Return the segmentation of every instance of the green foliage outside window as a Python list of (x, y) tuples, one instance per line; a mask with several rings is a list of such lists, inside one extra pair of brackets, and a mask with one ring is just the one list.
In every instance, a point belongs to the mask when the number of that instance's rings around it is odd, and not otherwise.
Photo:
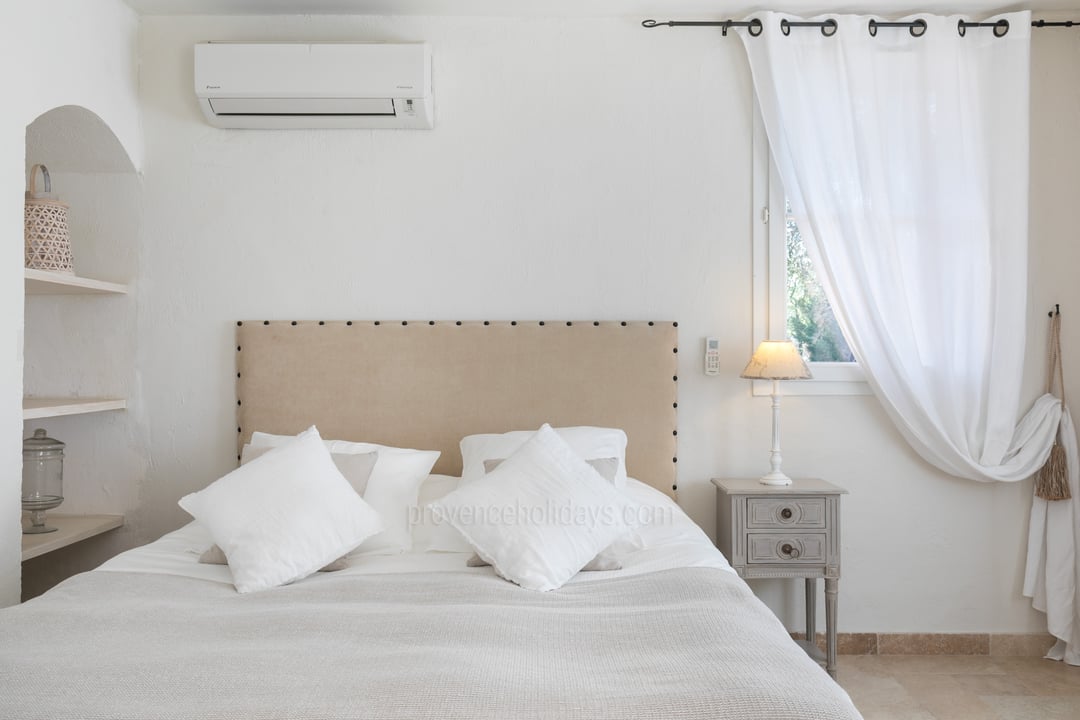
[(789, 338), (795, 342), (806, 360), (817, 362), (853, 362), (854, 358), (840, 330), (830, 305), (820, 284), (794, 219), (788, 216), (786, 221), (787, 287), (787, 330)]

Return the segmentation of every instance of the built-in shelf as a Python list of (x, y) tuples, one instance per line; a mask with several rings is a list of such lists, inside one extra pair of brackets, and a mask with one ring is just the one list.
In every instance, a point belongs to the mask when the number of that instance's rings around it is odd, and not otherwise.
[(23, 399), (23, 419), (27, 420), (83, 414), (126, 409), (126, 400), (115, 398), (52, 398), (32, 397)]
[(25, 269), (25, 294), (125, 294), (129, 291), (127, 285), (54, 272), (30, 269)]
[[(124, 515), (72, 515), (56, 514), (49, 512), (46, 516), (46, 525), (58, 528), (56, 532), (37, 534), (23, 534), (21, 560), (25, 561), (120, 527), (124, 524)], [(23, 527), (29, 526), (30, 522), (29, 517), (23, 516)]]

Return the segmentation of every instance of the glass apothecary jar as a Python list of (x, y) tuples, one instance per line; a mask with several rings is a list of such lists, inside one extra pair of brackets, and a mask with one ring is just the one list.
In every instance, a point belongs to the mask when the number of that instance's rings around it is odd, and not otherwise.
[(47, 436), (46, 431), (40, 428), (35, 430), (33, 436), (24, 440), (23, 450), (22, 505), (23, 509), (31, 513), (31, 526), (24, 529), (24, 534), (34, 534), (52, 532), (58, 528), (45, 526), (45, 511), (59, 506), (63, 501), (62, 475), (63, 471), (64, 443)]

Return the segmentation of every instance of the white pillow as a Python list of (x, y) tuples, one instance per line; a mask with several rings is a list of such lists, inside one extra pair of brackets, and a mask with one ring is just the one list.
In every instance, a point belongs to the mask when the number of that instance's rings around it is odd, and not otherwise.
[(203, 525), (228, 558), (236, 589), (244, 593), (271, 588), (306, 577), (358, 546), (367, 538), (381, 531), (383, 526), (378, 513), (356, 493), (335, 466), (316, 429), (312, 427), (292, 440), (224, 476), (203, 490), (180, 498), (179, 505)]
[(636, 525), (638, 505), (603, 479), (546, 423), (492, 472), (472, 482), (464, 484), (432, 506), (465, 537), (481, 558), (491, 564), (500, 575), (528, 589), (543, 591), (559, 588), (600, 552)]
[(618, 543), (620, 550), (636, 550), (647, 549), (673, 543), (700, 543), (711, 544), (711, 540), (696, 522), (690, 519), (677, 503), (664, 493), (633, 478), (628, 478), (628, 483), (625, 493), (635, 501), (643, 510), (638, 519), (639, 528)]
[[(367, 540), (356, 552), (361, 553), (391, 554), (411, 551), (412, 537), (410, 526), (410, 511), (417, 505), (419, 487), (427, 477), (439, 456), (440, 452), (398, 448), (371, 443), (361, 443), (338, 440), (328, 440), (325, 445), (333, 454), (361, 454), (377, 452), (378, 458), (368, 480), (363, 498), (381, 515), (385, 529), (382, 533)], [(250, 441), (253, 447), (272, 446), (289, 441), (290, 437), (254, 432)]]
[[(617, 488), (625, 487), (627, 477), (625, 459), (627, 436), (622, 429), (581, 426), (581, 427), (556, 428), (555, 432), (584, 460), (615, 457), (619, 460), (614, 482)], [(533, 435), (533, 431), (514, 431), (500, 434), (482, 434), (467, 436), (459, 443), (463, 460), (462, 484), (474, 482), (484, 476), (484, 460), (498, 458), (506, 458), (519, 448)]]

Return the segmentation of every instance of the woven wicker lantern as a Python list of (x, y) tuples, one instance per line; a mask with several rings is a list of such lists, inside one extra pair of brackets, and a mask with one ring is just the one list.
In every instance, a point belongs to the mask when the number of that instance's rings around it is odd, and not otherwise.
[[(51, 192), (51, 182), (47, 167), (36, 163), (31, 170), (28, 190), (25, 195), (25, 267), (32, 269), (74, 274), (67, 219), (69, 206), (55, 198)], [(36, 179), (38, 168), (43, 176), (44, 192), (37, 192)]]

